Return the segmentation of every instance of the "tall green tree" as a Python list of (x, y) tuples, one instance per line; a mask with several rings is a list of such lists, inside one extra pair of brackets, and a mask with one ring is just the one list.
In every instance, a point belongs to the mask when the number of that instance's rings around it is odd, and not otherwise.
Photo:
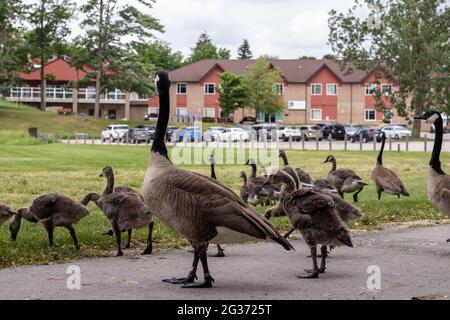
[[(377, 74), (385, 76), (399, 87), (389, 95), (389, 99), (399, 115), (408, 117), (409, 111), (419, 115), (423, 110), (434, 108), (439, 109), (448, 104), (450, 81), (449, 75), (450, 47), (450, 12), (447, 0), (358, 0), (352, 8), (346, 13), (338, 13), (334, 10), (330, 11), (329, 24), (329, 42), (338, 59), (342, 61), (343, 67), (351, 72), (348, 62), (367, 71), (376, 70)], [(368, 8), (369, 14), (367, 19), (360, 18), (355, 12), (362, 8)], [(414, 121), (413, 128), (413, 136), (417, 138), (420, 134), (420, 121)], [(382, 95), (377, 94), (379, 102)]]
[(264, 57), (261, 57), (255, 62), (245, 77), (245, 85), (249, 88), (248, 95), (248, 106), (254, 109), (257, 116), (260, 111), (266, 113), (273, 114), (278, 111), (282, 111), (284, 107), (282, 99), (274, 90), (274, 85), (282, 81), (281, 73), (276, 69), (271, 68), (268, 59)]
[(88, 59), (95, 72), (87, 74), (95, 83), (96, 88), (95, 111), (95, 117), (100, 118), (100, 94), (107, 89), (118, 89), (135, 91), (141, 94), (151, 94), (154, 89), (149, 79), (154, 70), (154, 66), (149, 64), (145, 61), (140, 60), (136, 50), (144, 44), (154, 38), (154, 32), (163, 32), (164, 30), (158, 19), (151, 16), (148, 12), (153, 6), (155, 0), (137, 0), (138, 8), (131, 4), (121, 4), (119, 0), (90, 0), (80, 8), (85, 17), (80, 26), (86, 31), (79, 42), (88, 49), (89, 53)]
[(227, 116), (234, 112), (237, 109), (246, 107), (248, 98), (249, 90), (245, 83), (243, 76), (228, 72), (224, 72), (219, 75), (220, 79), (220, 83), (219, 94), (220, 94), (219, 101), (222, 111), (226, 117)]
[(41, 0), (31, 5), (26, 19), (30, 24), (32, 29), (27, 35), (27, 43), (29, 47), (29, 53), (32, 58), (39, 58), (40, 62), (41, 100), (40, 108), (45, 112), (46, 106), (46, 93), (45, 64), (48, 57), (54, 54), (60, 54), (70, 30), (67, 24), (74, 14), (75, 6), (71, 0)]
[(218, 48), (212, 41), (212, 40), (206, 31), (205, 31), (200, 34), (199, 38), (196, 43), (195, 47), (191, 48), (191, 54), (186, 62), (192, 63), (206, 59), (229, 59), (231, 55), (229, 50), (225, 48)]
[(170, 71), (179, 68), (183, 66), (183, 54), (179, 51), (173, 52), (168, 43), (163, 41), (155, 41), (148, 43), (142, 43), (137, 45), (136, 48), (137, 53), (140, 59), (147, 64), (152, 64), (158, 69), (162, 69)]
[(17, 75), (17, 72), (21, 70), (25, 65), (27, 61), (27, 55), (25, 49), (24, 51), (25, 43), (23, 37), (24, 27), (23, 25), (26, 15), (27, 6), (20, 0), (0, 0), (0, 77), (0, 90), (7, 90), (8, 87), (16, 85), (20, 80)]
[(252, 50), (251, 52), (249, 41), (246, 39), (244, 39), (242, 44), (241, 45), (238, 49), (238, 59), (243, 60), (248, 59), (252, 59), (253, 55)]

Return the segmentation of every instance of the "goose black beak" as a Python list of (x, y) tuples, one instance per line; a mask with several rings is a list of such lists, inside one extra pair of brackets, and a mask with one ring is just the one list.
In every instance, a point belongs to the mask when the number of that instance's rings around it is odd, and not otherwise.
[(420, 115), (418, 116), (414, 116), (414, 119), (421, 120), (426, 120), (425, 116), (424, 115)]
[(100, 177), (104, 177), (103, 173), (98, 176)]

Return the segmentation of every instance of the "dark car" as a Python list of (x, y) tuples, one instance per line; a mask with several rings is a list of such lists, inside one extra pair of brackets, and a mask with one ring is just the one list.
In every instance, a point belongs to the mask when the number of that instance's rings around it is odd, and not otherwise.
[(132, 143), (149, 142), (151, 139), (151, 134), (147, 129), (143, 128), (135, 128), (133, 129), (129, 129), (125, 137), (128, 142)]
[(339, 124), (330, 124), (322, 127), (323, 139), (327, 139), (331, 136), (332, 139), (339, 140), (343, 140), (345, 139), (346, 131), (344, 126)]
[(173, 141), (172, 140), (172, 139), (174, 132), (179, 128), (175, 126), (168, 126), (166, 132), (166, 140), (169, 142)]
[(362, 141), (362, 142), (366, 143), (370, 141), (374, 141), (375, 138), (377, 142), (380, 142), (380, 138), (381, 128), (369, 127), (367, 128), (362, 128), (357, 131), (354, 135), (350, 137), (350, 141), (353, 143), (356, 141), (360, 141), (360, 137)]

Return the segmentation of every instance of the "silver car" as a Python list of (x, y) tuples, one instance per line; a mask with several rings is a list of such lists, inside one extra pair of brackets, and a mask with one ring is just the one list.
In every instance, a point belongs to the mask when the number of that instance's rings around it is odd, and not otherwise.
[(299, 128), (302, 134), (302, 138), (306, 141), (310, 139), (316, 140), (317, 138), (320, 142), (323, 138), (323, 131), (322, 131), (320, 126), (314, 125), (302, 125), (304, 126), (300, 126)]
[(407, 136), (410, 137), (412, 134), (412, 132), (403, 126), (393, 125), (395, 126), (387, 126), (381, 130), (385, 133), (385, 134), (387, 138), (392, 138), (398, 140)]

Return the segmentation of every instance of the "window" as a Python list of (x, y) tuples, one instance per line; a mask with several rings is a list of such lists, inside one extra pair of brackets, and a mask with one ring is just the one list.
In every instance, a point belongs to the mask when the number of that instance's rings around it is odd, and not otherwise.
[(328, 95), (337, 95), (337, 92), (338, 88), (337, 84), (327, 84), (326, 88), (327, 94)]
[(376, 111), (374, 110), (367, 110), (366, 108), (365, 113), (365, 121), (376, 121)]
[(311, 109), (311, 117), (310, 115), (311, 120), (322, 120), (322, 110), (320, 109)]
[(204, 93), (207, 94), (215, 94), (215, 84), (211, 83), (208, 83), (204, 85)]
[(390, 84), (384, 84), (382, 85), (381, 86), (381, 91), (382, 95), (388, 96), (389, 95), (392, 93), (392, 85)]
[(372, 83), (368, 84), (366, 84), (365, 87), (365, 95), (370, 96), (368, 95), (373, 95), (375, 92), (376, 88), (376, 84)]
[(205, 107), (203, 110), (203, 117), (210, 118), (215, 118), (215, 110), (216, 112), (215, 108), (209, 108)]
[(311, 87), (311, 94), (314, 95), (321, 95), (322, 93), (322, 84), (312, 84)]
[(185, 83), (177, 83), (177, 94), (187, 94), (187, 84)]
[(186, 116), (187, 114), (187, 108), (177, 108), (176, 110), (176, 114), (179, 116)]
[(159, 112), (159, 108), (148, 108), (148, 113), (150, 116), (150, 117), (154, 118), (158, 117)]
[(283, 95), (284, 93), (284, 85), (282, 83), (279, 83), (275, 84), (275, 93), (278, 95)]

